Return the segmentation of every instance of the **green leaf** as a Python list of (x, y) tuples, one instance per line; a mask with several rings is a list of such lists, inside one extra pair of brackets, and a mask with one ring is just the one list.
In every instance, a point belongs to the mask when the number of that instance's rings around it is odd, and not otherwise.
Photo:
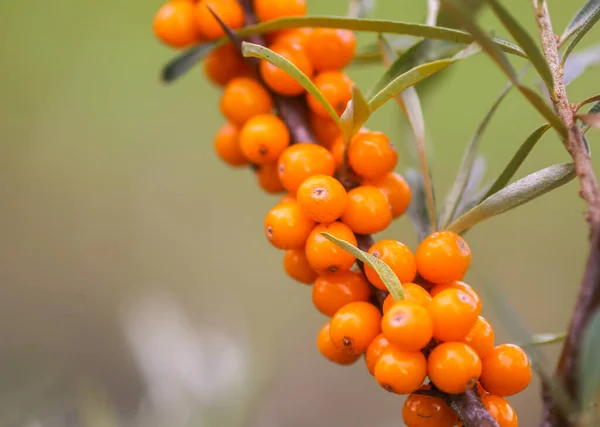
[[(438, 16), (437, 24), (443, 27), (456, 28), (461, 29), (451, 18), (447, 16), (443, 7), (442, 7)], [(473, 15), (479, 14), (485, 5), (487, 0), (465, 0), (466, 5)]]
[(547, 345), (557, 343), (564, 341), (567, 335), (564, 331), (561, 333), (542, 333), (534, 334), (529, 342), (522, 343), (520, 344), (522, 347)]
[(221, 45), (220, 43), (212, 42), (208, 42), (188, 49), (181, 55), (170, 61), (164, 68), (161, 74), (162, 81), (168, 83), (176, 80), (176, 79), (184, 74), (207, 55), (217, 47)]
[(371, 13), (375, 6), (375, 0), (348, 0), (348, 9), (347, 16), (354, 18), (364, 18)]
[(587, 113), (589, 114), (585, 114), (577, 115), (576, 117), (588, 126), (590, 126), (596, 128), (600, 128), (600, 114), (591, 114)]
[(340, 125), (346, 146), (349, 144), (352, 138), (361, 128), (368, 119), (371, 113), (371, 111), (367, 101), (357, 85), (353, 83), (352, 88), (352, 97), (340, 119)]
[[(568, 45), (565, 51), (561, 60), (561, 64), (564, 64), (570, 54), (577, 45), (587, 33), (597, 22), (600, 18), (600, 4), (598, 4), (589, 17), (582, 26), (578, 29), (573, 38)], [(600, 3), (596, 1), (595, 3)]]
[[(600, 0), (588, 0), (581, 10), (580, 9), (564, 31), (559, 40), (559, 45), (563, 45), (568, 39), (575, 35), (584, 30), (584, 33), (581, 37), (588, 31), (598, 18), (598, 14), (600, 10)], [(568, 55), (565, 53), (563, 60), (563, 64)], [(585, 28), (589, 26), (586, 30)]]
[(339, 239), (328, 233), (320, 233), (327, 239), (342, 249), (354, 256), (358, 259), (363, 262), (376, 271), (390, 293), (396, 301), (405, 299), (403, 288), (400, 281), (390, 267), (384, 262), (378, 258), (368, 253), (363, 251), (346, 241)]
[(580, 357), (578, 362), (580, 407), (584, 408), (591, 404), (600, 391), (600, 310), (596, 310), (586, 327), (582, 341)]
[(486, 159), (482, 156), (478, 156), (475, 160), (472, 167), (471, 172), (462, 196), (459, 202), (452, 219), (453, 220), (457, 218), (470, 209), (478, 204), (481, 199), (480, 195), (483, 195), (489, 186), (487, 186), (482, 189), (480, 188), (486, 171)]
[(540, 196), (569, 182), (576, 176), (574, 165), (570, 163), (550, 166), (529, 175), (519, 180), (497, 192), (491, 196), (485, 199), (478, 205), (464, 214), (446, 228), (457, 233), (461, 233), (471, 228), (475, 225), (487, 219), (505, 212), (535, 199)]
[(499, 191), (507, 185), (526, 158), (539, 140), (550, 127), (550, 124), (544, 124), (538, 128), (526, 139), (505, 168), (483, 198), (486, 199)]
[(430, 234), (430, 230), (429, 215), (427, 205), (427, 197), (425, 192), (425, 188), (423, 176), (420, 172), (415, 169), (409, 168), (403, 174), (411, 190), (412, 199), (408, 209), (407, 214), (416, 232), (418, 240), (421, 241)]
[[(589, 110), (587, 114), (600, 114), (600, 100), (596, 102), (595, 102)], [(581, 130), (583, 134), (584, 133), (592, 126), (590, 125), (585, 124), (581, 126)], [(589, 155), (589, 151), (588, 149), (588, 153)]]
[(293, 78), (307, 90), (325, 109), (330, 115), (334, 121), (340, 125), (340, 120), (334, 108), (329, 103), (320, 91), (308, 77), (291, 62), (282, 56), (265, 47), (252, 43), (242, 42), (242, 52), (245, 57), (252, 57), (262, 59), (280, 68)]
[(571, 83), (585, 72), (587, 68), (600, 64), (600, 45), (596, 45), (589, 48), (576, 52), (569, 56), (569, 57), (564, 65), (564, 70), (563, 74), (565, 86)]

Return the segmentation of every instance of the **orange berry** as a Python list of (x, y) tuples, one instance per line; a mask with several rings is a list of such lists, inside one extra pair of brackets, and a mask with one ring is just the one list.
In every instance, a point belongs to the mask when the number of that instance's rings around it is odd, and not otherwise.
[(292, 195), (288, 193), (287, 193), (280, 199), (279, 203), (294, 202), (296, 201), (296, 198)]
[(472, 347), (482, 359), (489, 353), (491, 352), (494, 346), (494, 332), (492, 327), (488, 321), (483, 317), (479, 316), (475, 324), (471, 330), (462, 341)]
[(330, 361), (342, 365), (348, 365), (354, 363), (361, 356), (349, 354), (342, 349), (334, 346), (330, 336), (330, 322), (327, 322), (320, 330), (317, 339), (317, 346), (322, 355), (326, 357)]
[(364, 353), (369, 345), (381, 331), (381, 314), (377, 308), (368, 302), (360, 301), (352, 302), (339, 309), (333, 316), (330, 322), (330, 333), (331, 339), (334, 345), (348, 353), (356, 355)]
[[(259, 68), (261, 76), (268, 87), (276, 93), (286, 96), (296, 96), (301, 94), (305, 91), (304, 87), (285, 71), (277, 66), (265, 60), (261, 60)], [(303, 51), (295, 49), (291, 47), (275, 45), (270, 47), (274, 52), (282, 56), (293, 64), (301, 71), (311, 79), (313, 72), (312, 65), (307, 58)]]
[(288, 146), (290, 142), (290, 134), (284, 122), (276, 116), (271, 114), (260, 114), (251, 118), (245, 123), (241, 129), (239, 137), (239, 142), (241, 150), (246, 158), (253, 163), (260, 164), (275, 163), (281, 154)]
[(287, 274), (293, 279), (299, 282), (307, 284), (312, 284), (317, 277), (317, 273), (311, 268), (306, 257), (304, 248), (299, 249), (291, 249), (286, 251), (284, 257), (284, 268)]
[[(316, 136), (320, 144), (327, 148), (331, 149), (335, 140), (341, 135), (341, 131), (335, 121), (330, 116), (326, 117), (311, 112), (309, 117), (310, 125)], [(342, 147), (343, 145), (343, 139), (342, 141)]]
[(338, 222), (334, 222), (329, 224), (321, 224), (316, 226), (310, 234), (306, 242), (306, 255), (310, 265), (316, 271), (320, 273), (331, 273), (350, 270), (355, 261), (355, 257), (337, 246), (325, 238), (321, 233), (325, 232), (330, 234), (339, 239), (344, 240), (355, 246), (358, 244), (355, 235), (345, 224)]
[(195, 17), (197, 30), (206, 40), (213, 40), (225, 36), (224, 32), (219, 23), (212, 14), (209, 8), (221, 19), (225, 25), (232, 29), (236, 29), (241, 28), (244, 24), (244, 15), (242, 7), (237, 0), (201, 0), (196, 6)]
[(476, 302), (471, 295), (462, 290), (456, 289), (448, 289), (434, 296), (428, 306), (428, 310), (433, 321), (434, 328), (433, 337), (441, 341), (462, 341), (476, 324), (480, 312)]
[(296, 28), (287, 30), (283, 30), (273, 33), (267, 34), (266, 36), (270, 44), (274, 46), (286, 46), (304, 52), (306, 44), (308, 39), (308, 35), (312, 32), (312, 28), (309, 27), (305, 28)]
[(194, 5), (186, 2), (169, 2), (162, 5), (158, 10), (154, 17), (153, 26), (153, 30), (157, 38), (164, 43), (172, 47), (179, 48), (185, 47), (193, 43), (199, 39), (194, 20)]
[(422, 349), (431, 341), (433, 332), (433, 326), (431, 318), (427, 310), (420, 305), (412, 301), (404, 300), (396, 302), (384, 315), (382, 319), (382, 332), (391, 344), (401, 350), (408, 351), (418, 351)]
[(483, 387), (480, 382), (481, 381), (478, 381), (476, 386), (476, 390), (479, 397), (481, 397), (487, 394), (489, 394)]
[[(442, 399), (421, 394), (410, 394), (404, 404), (402, 414), (404, 423), (410, 427), (454, 427), (459, 421), (457, 416), (451, 409)], [(432, 387), (429, 385), (424, 385), (419, 390), (428, 390)]]
[(375, 371), (375, 366), (380, 357), (386, 349), (390, 347), (390, 343), (389, 342), (382, 333), (377, 336), (369, 345), (365, 354), (365, 361), (368, 369), (372, 376)]
[(348, 157), (349, 163), (356, 174), (364, 178), (371, 179), (381, 178), (393, 171), (398, 161), (398, 155), (396, 150), (390, 143), (389, 138), (381, 132), (370, 131), (357, 134), (351, 141), (348, 150)]
[(471, 263), (471, 251), (467, 243), (457, 234), (451, 231), (440, 231), (432, 234), (425, 238), (420, 244), (416, 252), (417, 267), (420, 274), (427, 280), (437, 284), (450, 282), (462, 279), (466, 273)]
[(488, 394), (481, 397), (481, 401), (491, 415), (498, 423), (500, 427), (518, 427), (518, 418), (514, 409), (508, 401), (499, 396), (498, 396)]
[(522, 391), (529, 385), (532, 376), (530, 363), (526, 353), (518, 346), (511, 344), (502, 344), (494, 347), (483, 359), (483, 371), (481, 379), (482, 386), (491, 394), (501, 396), (511, 396)]
[(254, 0), (254, 10), (259, 21), (263, 22), (273, 20), (284, 17), (298, 16), (302, 16), (306, 14), (306, 0), (279, 0), (275, 1), (271, 0)]
[(369, 300), (371, 293), (368, 283), (361, 272), (351, 271), (339, 271), (335, 273), (328, 273), (319, 275), (314, 282), (312, 289), (312, 299), (315, 306), (320, 312), (327, 316), (332, 316), (340, 309), (344, 306), (352, 302)]
[(308, 178), (314, 175), (324, 175), (333, 176), (335, 166), (333, 158), (330, 152), (325, 148), (316, 144), (306, 143), (299, 143), (288, 147), (281, 155), (278, 161), (279, 173), (281, 181), (284, 186), (290, 193), (295, 194), (300, 185)]
[(402, 283), (402, 285), (406, 299), (415, 302), (423, 307), (427, 308), (432, 299), (430, 295), (423, 287), (419, 285), (414, 283), (409, 282), (407, 283)]
[(472, 287), (465, 283), (461, 281), (454, 281), (449, 283), (443, 284), (435, 285), (430, 291), (431, 296), (434, 297), (441, 292), (448, 289), (457, 289), (462, 290), (470, 294), (476, 302), (478, 311), (481, 312), (482, 306), (481, 299), (477, 293)]
[[(378, 258), (390, 267), (399, 279), (401, 283), (411, 282), (415, 279), (416, 273), (416, 267), (415, 258), (411, 250), (404, 244), (396, 240), (383, 240), (376, 243), (369, 248), (368, 253)], [(379, 289), (386, 290), (385, 285), (376, 272), (370, 267), (365, 264), (365, 272), (370, 282)]]
[(343, 29), (319, 28), (315, 28), (309, 36), (306, 46), (307, 55), (314, 65), (315, 69), (320, 71), (333, 70), (338, 70), (347, 66), (353, 58), (356, 50), (356, 37), (352, 31)]
[(393, 172), (391, 172), (381, 177), (371, 180), (367, 180), (363, 184), (374, 186), (382, 190), (386, 195), (390, 204), (393, 218), (397, 218), (406, 212), (410, 204), (412, 197), (411, 189), (405, 179), (400, 174)]
[[(335, 110), (339, 117), (344, 112), (348, 103), (352, 97), (352, 81), (348, 76), (341, 72), (337, 71), (327, 71), (319, 74), (313, 79), (313, 83), (322, 93), (324, 97)], [(324, 117), (330, 117), (329, 113), (325, 109), (311, 94), (307, 94), (307, 102), (310, 109), (315, 113)]]
[(341, 218), (343, 222), (349, 226), (355, 233), (362, 234), (373, 234), (384, 230), (391, 222), (392, 218), (389, 203), (384, 193), (376, 187), (366, 186), (359, 186), (348, 192), (348, 204), (346, 210)]
[(446, 342), (438, 345), (429, 355), (427, 369), (429, 378), (437, 388), (444, 392), (451, 394), (456, 394), (463, 393), (475, 385), (481, 374), (482, 368), (482, 364), (481, 360), (475, 351), (466, 344), (458, 342)]
[(427, 363), (424, 355), (420, 352), (407, 352), (390, 345), (380, 356), (375, 365), (374, 375), (379, 385), (389, 392), (400, 394), (408, 394), (417, 390), (423, 383), (427, 374)]
[(344, 160), (344, 155), (345, 145), (342, 136), (340, 136), (334, 140), (329, 148), (332, 155), (334, 159), (335, 167), (336, 170), (343, 164)]
[(234, 167), (246, 165), (248, 161), (241, 151), (238, 138), (239, 132), (236, 126), (230, 123), (225, 123), (218, 131), (214, 141), (214, 148), (219, 158), (227, 164)]
[(280, 181), (277, 168), (277, 166), (274, 162), (273, 164), (258, 165), (255, 172), (259, 186), (266, 192), (270, 194), (275, 194), (283, 192), (284, 190), (283, 186)]
[(206, 58), (204, 62), (204, 72), (207, 78), (216, 85), (223, 86), (234, 78), (250, 74), (250, 69), (245, 59), (241, 55), (233, 44), (229, 43), (212, 51)]
[(230, 121), (240, 126), (253, 117), (262, 114), (267, 114), (272, 110), (273, 104), (271, 96), (268, 92), (260, 83), (253, 79), (248, 77), (236, 77), (229, 82), (225, 87), (220, 102), (220, 109), (224, 116)]
[(296, 202), (289, 202), (277, 205), (270, 210), (265, 219), (264, 225), (265, 233), (270, 242), (277, 248), (286, 250), (302, 248), (316, 223), (305, 216)]
[(336, 179), (330, 176), (324, 175), (315, 175), (306, 179), (298, 189), (296, 198), (304, 214), (318, 223), (327, 223), (335, 221), (340, 217), (345, 210), (348, 203), (348, 197), (343, 185)]

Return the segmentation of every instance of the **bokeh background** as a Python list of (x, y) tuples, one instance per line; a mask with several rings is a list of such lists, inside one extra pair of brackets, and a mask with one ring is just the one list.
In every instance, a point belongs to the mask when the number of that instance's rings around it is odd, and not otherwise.
[[(176, 54), (155, 40), (150, 25), (161, 0), (87, 2), (62, 0), (50, 2), (1, 2), (0, 7), (0, 38), (2, 70), (0, 109), (0, 426), (107, 426), (401, 426), (402, 398), (383, 392), (360, 364), (345, 369), (324, 361), (315, 347), (316, 332), (325, 320), (311, 305), (310, 288), (287, 279), (282, 268), (282, 254), (269, 245), (263, 234), (262, 219), (277, 198), (260, 193), (250, 171), (232, 171), (217, 160), (211, 139), (223, 120), (218, 111), (219, 90), (206, 83), (199, 66), (170, 87), (159, 82), (160, 68)], [(475, 256), (467, 281), (476, 287), (484, 282), (501, 289), (532, 333), (565, 331), (587, 254), (585, 212), (575, 181), (528, 205), (479, 225), (466, 236)], [(465, 145), (506, 80), (484, 54), (457, 64), (429, 90), (423, 100), (435, 185), (440, 200), (454, 177)], [(488, 158), (487, 179), (495, 178), (528, 134), (544, 121), (516, 92), (509, 95), (485, 135), (481, 150)], [(548, 131), (519, 172), (519, 176), (570, 159), (555, 135)], [(411, 135), (393, 102), (367, 122), (370, 128), (388, 132), (401, 151)], [(425, 0), (379, 0), (373, 16), (421, 22), (425, 15)], [(512, 399), (524, 426), (535, 425), (540, 413), (539, 383)], [(598, 92), (597, 70), (590, 70), (569, 87), (572, 102)], [(559, 33), (582, 2), (550, 1), (555, 28)], [(397, 238), (415, 248), (416, 238), (405, 216), (380, 236)], [(342, 15), (347, 11), (345, 0), (308, 1), (310, 13)], [(366, 92), (384, 69), (376, 64), (348, 72)], [(536, 28), (529, 2), (503, 1), (532, 32)], [(488, 303), (483, 314), (495, 323), (498, 343), (511, 339)], [(481, 15), (481, 24), (503, 36), (507, 35), (488, 10)], [(543, 348), (552, 369), (559, 347)], [(581, 46), (593, 44), (600, 34), (596, 29)], [(410, 156), (403, 155), (398, 170), (411, 166)], [(598, 137), (592, 129), (588, 135), (593, 152)], [(375, 41), (373, 35), (361, 35), (361, 44)], [(525, 62), (512, 58), (519, 69)]]

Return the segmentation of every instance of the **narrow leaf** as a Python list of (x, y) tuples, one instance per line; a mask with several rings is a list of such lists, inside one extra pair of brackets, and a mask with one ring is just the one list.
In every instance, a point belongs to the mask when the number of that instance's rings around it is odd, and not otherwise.
[(575, 47), (600, 18), (600, 0), (588, 0), (588, 1), (575, 17), (561, 38), (560, 42), (561, 44), (569, 37), (573, 36), (564, 53), (561, 62), (563, 65)]
[(578, 365), (579, 377), (579, 387), (580, 407), (585, 408), (592, 403), (600, 391), (600, 360), (599, 356), (600, 352), (600, 310), (596, 310), (589, 322), (587, 326), (581, 344), (581, 351)]
[(346, 145), (348, 145), (353, 137), (361, 128), (368, 119), (371, 113), (368, 103), (357, 85), (353, 83), (352, 88), (352, 97), (340, 119), (340, 126)]
[(585, 72), (587, 68), (600, 64), (600, 45), (596, 45), (589, 48), (576, 52), (569, 56), (564, 65), (564, 82), (566, 86), (571, 83)]
[(376, 271), (390, 293), (396, 301), (405, 299), (403, 288), (398, 278), (389, 266), (384, 262), (378, 258), (368, 253), (361, 250), (355, 246), (343, 240), (339, 239), (328, 233), (320, 233), (327, 239), (342, 249), (354, 256), (358, 259), (363, 262)]
[(440, 8), (440, 0), (427, 0), (427, 8), (426, 25), (435, 26), (437, 23), (438, 16)]
[(371, 13), (375, 6), (375, 0), (348, 0), (348, 11), (347, 16), (354, 18), (364, 18)]
[(193, 67), (220, 44), (214, 42), (208, 42), (190, 48), (181, 55), (170, 61), (164, 68), (161, 74), (161, 78), (163, 82), (168, 83), (176, 80), (176, 79), (184, 74)]
[(534, 334), (529, 342), (522, 343), (520, 344), (522, 347), (547, 345), (557, 343), (564, 341), (567, 335), (564, 331), (561, 333), (542, 333)]
[[(593, 96), (589, 97), (578, 103), (576, 107), (576, 111), (577, 111), (582, 108), (581, 107), (585, 105), (593, 102), (596, 103), (592, 106), (592, 110), (594, 108), (598, 108), (598, 110), (592, 111), (594, 112), (600, 112), (600, 94), (598, 94)], [(590, 111), (587, 112), (592, 112), (590, 109)]]
[(581, 114), (576, 116), (577, 118), (587, 125), (596, 128), (600, 128), (600, 114), (591, 114), (587, 113), (589, 114)]
[[(600, 114), (600, 101), (596, 101), (589, 110), (587, 114)], [(587, 131), (592, 126), (590, 125), (585, 124), (581, 126), (581, 129), (582, 133), (588, 132)], [(586, 143), (588, 142), (584, 139)], [(589, 151), (588, 149), (588, 153), (589, 155)]]
[(421, 241), (430, 234), (429, 215), (427, 205), (427, 197), (425, 193), (425, 189), (423, 175), (415, 169), (410, 168), (405, 170), (404, 177), (409, 185), (412, 197), (411, 202), (407, 211), (407, 214), (416, 232), (418, 240)]
[(470, 175), (462, 196), (456, 209), (452, 219), (453, 220), (457, 218), (467, 211), (478, 204), (481, 199), (479, 196), (485, 193), (491, 184), (489, 184), (482, 189), (481, 184), (485, 174), (487, 163), (483, 156), (478, 156), (474, 161)]
[(554, 110), (538, 93), (527, 87), (520, 84), (516, 86), (519, 90), (530, 102), (538, 111), (552, 126), (564, 140), (567, 136), (567, 131), (566, 127)]
[(553, 165), (538, 171), (519, 180), (499, 191), (484, 200), (478, 205), (464, 214), (447, 227), (448, 229), (457, 233), (461, 233), (471, 228), (484, 220), (500, 214), (531, 201), (538, 197), (571, 181), (576, 175), (574, 165), (570, 163)]

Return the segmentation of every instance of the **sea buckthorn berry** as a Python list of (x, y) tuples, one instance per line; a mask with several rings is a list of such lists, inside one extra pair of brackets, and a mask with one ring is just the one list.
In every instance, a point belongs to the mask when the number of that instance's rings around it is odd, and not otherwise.
[(244, 22), (244, 15), (242, 7), (237, 0), (201, 0), (196, 6), (196, 12), (195, 16), (197, 29), (201, 36), (208, 40), (213, 40), (224, 36), (224, 32), (219, 23), (212, 14), (210, 8), (221, 20), (225, 25), (232, 29), (237, 29), (243, 26)]
[(272, 109), (273, 103), (271, 96), (265, 88), (258, 82), (252, 78), (244, 77), (238, 77), (231, 80), (225, 87), (220, 102), (220, 109), (223, 114), (229, 121), (241, 126), (248, 120), (257, 115), (269, 113)]
[(229, 165), (235, 167), (246, 165), (248, 161), (241, 151), (238, 138), (239, 132), (236, 126), (230, 123), (225, 123), (218, 131), (214, 141), (214, 147), (217, 154), (220, 159)]
[(349, 365), (357, 361), (361, 354), (355, 355), (349, 354), (342, 349), (334, 346), (330, 336), (330, 322), (327, 322), (321, 329), (317, 338), (317, 345), (320, 353), (330, 361), (342, 365)]
[(307, 55), (314, 65), (315, 69), (320, 71), (337, 70), (345, 68), (353, 58), (356, 50), (356, 37), (352, 31), (343, 29), (319, 28), (315, 28), (309, 36), (306, 46)]
[(351, 141), (348, 150), (348, 157), (349, 163), (355, 173), (364, 178), (369, 179), (375, 179), (380, 178), (392, 172), (397, 164), (398, 156), (396, 149), (390, 143), (389, 138), (381, 132), (372, 131), (357, 134)]
[(466, 273), (471, 263), (471, 251), (467, 243), (457, 234), (451, 231), (440, 231), (432, 234), (425, 238), (420, 244), (416, 252), (417, 267), (420, 274), (427, 280), (437, 284), (450, 282), (462, 279)]
[(308, 237), (315, 226), (315, 222), (305, 216), (296, 202), (288, 202), (288, 203), (277, 205), (270, 210), (265, 219), (264, 225), (265, 233), (270, 242), (277, 248), (286, 250), (303, 248)]
[(481, 374), (482, 368), (482, 364), (481, 360), (475, 351), (466, 344), (457, 342), (448, 342), (440, 344), (432, 350), (428, 358), (427, 372), (430, 379), (439, 390), (451, 394), (458, 394), (463, 393), (475, 385)]
[(511, 344), (504, 344), (494, 347), (483, 359), (483, 371), (481, 379), (482, 386), (491, 394), (501, 396), (511, 396), (522, 391), (529, 385), (532, 376), (530, 363), (526, 353), (518, 346)]
[[(404, 404), (402, 414), (404, 423), (409, 427), (454, 427), (459, 421), (457, 416), (451, 409), (442, 399), (421, 394), (410, 394)], [(424, 391), (430, 389), (431, 385), (424, 385), (419, 389)]]
[(274, 162), (273, 164), (258, 165), (255, 172), (259, 186), (266, 192), (270, 194), (275, 194), (280, 193), (284, 191), (283, 184), (282, 186), (278, 173), (277, 166)]
[(317, 225), (310, 234), (306, 242), (306, 255), (310, 265), (316, 271), (320, 273), (332, 273), (350, 270), (355, 261), (355, 257), (337, 246), (325, 238), (321, 233), (325, 232), (330, 234), (339, 239), (344, 240), (355, 246), (358, 244), (354, 233), (345, 224), (338, 222), (333, 223)]
[(335, 165), (331, 153), (325, 148), (316, 144), (308, 143), (298, 143), (287, 148), (281, 155), (278, 161), (279, 172), (280, 178), (284, 186), (290, 193), (295, 194), (300, 185), (308, 178), (314, 175), (324, 175), (333, 176)]
[[(426, 290), (421, 286), (414, 283), (402, 283), (402, 286), (406, 300), (414, 302), (426, 308), (427, 308), (432, 298)], [(385, 314), (396, 302), (391, 294), (388, 294), (383, 303), (383, 313)]]
[(334, 345), (348, 353), (356, 355), (364, 353), (367, 349), (368, 345), (381, 333), (381, 314), (377, 308), (368, 302), (359, 301), (348, 304), (338, 310), (333, 316), (330, 322), (330, 333), (331, 339)]
[(408, 394), (417, 390), (423, 383), (427, 374), (427, 363), (424, 355), (420, 352), (407, 352), (390, 345), (380, 356), (375, 365), (374, 375), (379, 385), (389, 392), (399, 394)]
[(370, 298), (371, 292), (369, 285), (362, 273), (354, 271), (338, 271), (340, 272), (322, 274), (317, 277), (313, 284), (312, 291), (312, 299), (315, 306), (321, 313), (327, 316), (332, 316), (340, 309), (344, 306), (352, 302), (361, 301), (367, 302)]
[(345, 146), (343, 138), (341, 137), (336, 138), (333, 142), (329, 148), (332, 155), (334, 159), (335, 167), (336, 171), (343, 164), (344, 160), (344, 154)]
[(294, 202), (296, 201), (296, 198), (292, 195), (288, 193), (287, 192), (279, 201), (279, 203)]
[[(396, 240), (382, 240), (374, 244), (369, 248), (368, 253), (378, 258), (390, 267), (390, 268), (397, 276), (401, 283), (411, 282), (415, 279), (416, 273), (416, 267), (415, 258), (411, 250), (404, 244)], [(370, 282), (379, 289), (386, 290), (385, 285), (376, 272), (370, 267), (365, 264), (365, 272)]]
[(470, 294), (476, 302), (478, 311), (481, 312), (482, 308), (481, 300), (474, 288), (467, 284), (461, 281), (454, 281), (449, 283), (436, 285), (430, 289), (430, 293), (432, 297), (434, 297), (441, 292), (448, 289), (457, 289), (462, 290)]
[(308, 27), (306, 28), (298, 28), (280, 31), (266, 35), (267, 39), (272, 46), (284, 46), (292, 48), (296, 50), (304, 52), (306, 44), (308, 39), (308, 35), (312, 32), (312, 28)]
[[(285, 71), (279, 67), (265, 60), (261, 60), (259, 68), (261, 76), (268, 87), (277, 93), (286, 96), (296, 96), (301, 94), (305, 91), (304, 87)], [(307, 58), (303, 51), (297, 50), (291, 47), (275, 45), (277, 46), (272, 46), (272, 50), (286, 59), (296, 66), (301, 71), (310, 78), (313, 74), (313, 70), (312, 65)]]
[(327, 148), (331, 149), (332, 145), (337, 138), (341, 136), (341, 132), (336, 122), (328, 116), (327, 118), (311, 112), (309, 118), (311, 127), (315, 134), (320, 144)]
[(289, 277), (297, 281), (306, 284), (312, 284), (317, 277), (317, 273), (311, 268), (306, 257), (304, 248), (299, 249), (293, 249), (285, 251), (284, 260), (284, 268)]
[(204, 62), (204, 72), (207, 78), (216, 85), (223, 86), (234, 78), (242, 76), (248, 76), (250, 73), (250, 69), (246, 60), (241, 55), (233, 44), (229, 43), (212, 51), (206, 58)]
[(330, 176), (324, 175), (315, 175), (306, 179), (298, 189), (296, 198), (305, 215), (317, 222), (322, 223), (327, 223), (335, 221), (344, 213), (348, 203), (348, 196), (346, 191), (342, 184), (336, 179)]
[(412, 301), (402, 300), (396, 302), (385, 314), (382, 319), (382, 332), (391, 344), (400, 349), (406, 351), (418, 351), (422, 349), (431, 341), (433, 332), (433, 326), (431, 318), (427, 310), (420, 305)]
[(298, 16), (302, 16), (306, 14), (307, 7), (306, 4), (306, 0), (279, 0), (275, 1), (271, 0), (254, 0), (254, 10), (259, 21), (263, 22), (285, 17)]
[(386, 349), (390, 347), (390, 344), (383, 334), (379, 334), (369, 345), (365, 354), (365, 362), (370, 373), (374, 375), (375, 370), (375, 366), (379, 358), (383, 353)]
[(393, 172), (391, 172), (381, 177), (371, 180), (366, 180), (363, 184), (374, 186), (379, 188), (387, 195), (392, 211), (392, 217), (396, 218), (405, 213), (409, 206), (412, 198), (411, 190), (405, 179), (400, 174)]
[(198, 33), (195, 25), (194, 12), (194, 5), (186, 2), (168, 2), (161, 6), (158, 10), (154, 18), (153, 25), (153, 30), (157, 38), (167, 45), (177, 48), (185, 47), (193, 43), (199, 39)]
[(482, 360), (487, 354), (491, 352), (494, 346), (494, 332), (492, 327), (488, 321), (483, 317), (479, 316), (475, 324), (469, 333), (462, 341), (467, 344), (475, 350)]
[(239, 140), (240, 147), (245, 157), (254, 164), (260, 164), (275, 163), (281, 154), (288, 146), (290, 142), (290, 134), (284, 122), (276, 116), (271, 114), (260, 114), (249, 119), (243, 126), (240, 131)]
[(476, 390), (479, 397), (481, 397), (487, 394), (489, 394), (483, 387), (480, 382), (481, 381), (478, 381), (476, 386)]
[(384, 193), (378, 188), (370, 186), (359, 186), (348, 192), (348, 204), (346, 210), (341, 218), (343, 222), (349, 226), (355, 233), (362, 234), (373, 234), (384, 230), (392, 221), (391, 212), (388, 200)]
[(429, 312), (433, 321), (434, 328), (433, 337), (440, 341), (462, 341), (476, 324), (480, 312), (476, 302), (471, 295), (462, 290), (456, 289), (448, 289), (433, 297), (428, 307)]
[(488, 394), (481, 397), (482, 402), (492, 417), (496, 420), (500, 427), (518, 427), (518, 418), (516, 412), (509, 402), (499, 396)]
[[(334, 109), (339, 117), (344, 112), (348, 103), (352, 97), (352, 81), (348, 76), (341, 72), (337, 71), (328, 71), (318, 74), (313, 80), (314, 85), (320, 90), (324, 97)], [(307, 95), (307, 102), (310, 109), (315, 113), (324, 117), (331, 117), (325, 108), (309, 92)]]

